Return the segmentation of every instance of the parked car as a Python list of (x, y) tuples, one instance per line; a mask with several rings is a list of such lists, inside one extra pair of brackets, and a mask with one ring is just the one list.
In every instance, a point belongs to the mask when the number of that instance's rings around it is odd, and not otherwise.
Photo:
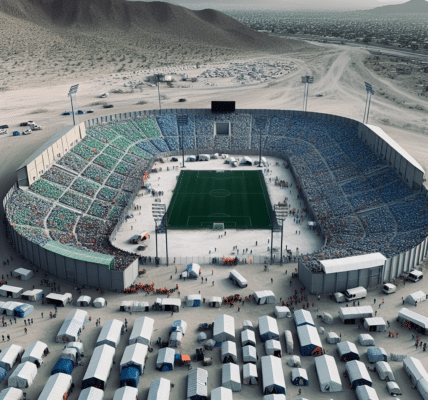
[(104, 93), (100, 95), (100, 98), (106, 98), (110, 95), (108, 93)]
[(7, 125), (0, 125), (0, 129), (7, 129), (10, 127)]
[(32, 130), (31, 129), (27, 129), (23, 131), (22, 134), (23, 135), (25, 135), (32, 134)]
[(8, 133), (7, 129), (0, 129), (0, 135), (3, 135)]
[(28, 122), (23, 122), (19, 124), (21, 125), (19, 126), (28, 126)]
[(186, 102), (186, 99), (185, 98), (181, 98), (177, 101), (180, 102)]
[(90, 109), (91, 110), (87, 110), (86, 113), (94, 113), (94, 110)]
[(20, 134), (20, 132), (18, 131), (13, 131), (13, 136), (19, 136)]
[(41, 130), (43, 129), (42, 126), (40, 126), (36, 124), (29, 124), (30, 128), (33, 130)]
[(106, 108), (111, 108), (115, 107), (111, 104), (107, 104), (102, 107)]
[(72, 115), (72, 112), (70, 111), (65, 111), (67, 112), (64, 112), (60, 115)]
[(76, 114), (80, 114), (78, 115), (84, 114), (84, 111), (80, 110), (77, 110)]

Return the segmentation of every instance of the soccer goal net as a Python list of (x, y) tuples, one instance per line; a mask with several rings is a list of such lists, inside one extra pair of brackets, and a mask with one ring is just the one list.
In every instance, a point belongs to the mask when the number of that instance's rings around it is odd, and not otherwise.
[(213, 223), (213, 230), (224, 230), (224, 223)]

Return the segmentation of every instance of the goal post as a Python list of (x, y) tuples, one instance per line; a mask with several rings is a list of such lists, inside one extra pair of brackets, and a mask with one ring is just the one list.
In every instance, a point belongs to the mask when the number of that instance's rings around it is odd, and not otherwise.
[(224, 223), (213, 223), (213, 230), (224, 230)]

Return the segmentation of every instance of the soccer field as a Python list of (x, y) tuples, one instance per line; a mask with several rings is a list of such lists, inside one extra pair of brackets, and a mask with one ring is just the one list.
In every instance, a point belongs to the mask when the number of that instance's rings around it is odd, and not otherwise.
[(192, 171), (181, 171), (168, 211), (168, 229), (212, 229), (214, 223), (224, 223), (225, 229), (271, 229), (271, 212), (272, 208), (263, 175), (261, 171)]

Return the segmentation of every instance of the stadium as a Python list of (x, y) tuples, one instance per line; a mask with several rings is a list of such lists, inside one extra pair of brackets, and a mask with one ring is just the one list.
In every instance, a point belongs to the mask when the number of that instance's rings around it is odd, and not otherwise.
[[(3, 199), (8, 236), (21, 255), (39, 268), (68, 281), (99, 288), (122, 291), (133, 283), (139, 272), (139, 255), (113, 246), (111, 240), (132, 210), (134, 201), (153, 166), (161, 158), (180, 157), (182, 153), (203, 155), (226, 154), (259, 157), (260, 144), (263, 156), (279, 157), (290, 169), (298, 186), (299, 194), (306, 203), (308, 219), (314, 222), (314, 229), (323, 239), (324, 245), (313, 253), (300, 256), (298, 260), (298, 277), (310, 293), (329, 293), (360, 285), (372, 287), (388, 282), (417, 267), (426, 258), (428, 239), (428, 205), (423, 168), (380, 128), (334, 115), (283, 110), (236, 110), (231, 113), (215, 113), (207, 109), (172, 110), (132, 112), (91, 119), (58, 132), (17, 169), (17, 182)], [(257, 216), (263, 207), (269, 208), (252, 228), (278, 230), (278, 221), (261, 183), (260, 200), (248, 205), (250, 216)], [(166, 222), (180, 229), (211, 229), (214, 223), (231, 223), (221, 214), (189, 223), (169, 214), (171, 207)], [(246, 230), (253, 218), (245, 218), (228, 226)], [(187, 124), (178, 126), (177, 117), (187, 115)], [(230, 190), (216, 188), (214, 192), (219, 197)], [(231, 204), (241, 200), (232, 196)], [(151, 214), (153, 210), (140, 210)]]

